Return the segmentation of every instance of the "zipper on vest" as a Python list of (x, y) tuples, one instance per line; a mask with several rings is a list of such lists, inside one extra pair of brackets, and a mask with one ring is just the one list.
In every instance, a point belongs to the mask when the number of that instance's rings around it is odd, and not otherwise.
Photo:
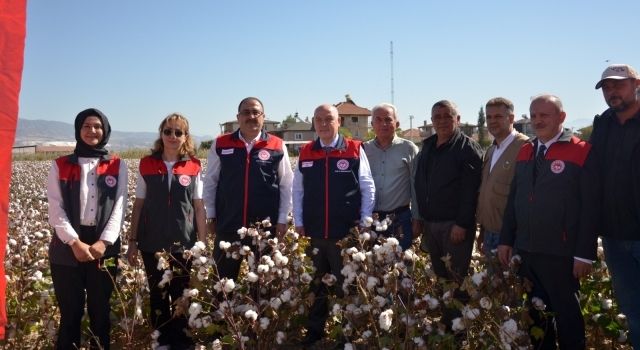
[(328, 167), (329, 157), (328, 152), (325, 151), (325, 231), (324, 238), (327, 239), (329, 235), (329, 205), (328, 200), (329, 202), (329, 165)]
[(248, 178), (249, 174), (250, 158), (250, 152), (247, 151), (246, 156), (245, 166), (244, 185), (244, 189), (243, 210), (243, 226), (248, 226), (247, 219), (248, 194)]

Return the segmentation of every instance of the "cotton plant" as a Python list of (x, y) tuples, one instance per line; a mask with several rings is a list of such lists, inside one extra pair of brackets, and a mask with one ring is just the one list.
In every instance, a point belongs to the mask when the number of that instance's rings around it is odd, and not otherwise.
[[(201, 339), (217, 340), (218, 344), (240, 349), (255, 349), (268, 348), (275, 344), (283, 344), (291, 334), (301, 334), (302, 321), (308, 308), (305, 301), (313, 273), (310, 260), (304, 252), (309, 243), (307, 239), (290, 230), (279, 236), (272, 233), (274, 228), (268, 219), (238, 230), (239, 241), (233, 242), (219, 241), (219, 247), (229, 259), (243, 259), (240, 275), (237, 280), (218, 277), (216, 263), (209, 252), (203, 249), (198, 243), (189, 251), (185, 251), (185, 255), (192, 260), (192, 286), (183, 293), (182, 299), (191, 305), (188, 309), (189, 325), (195, 337)], [(242, 244), (248, 237), (256, 249)]]

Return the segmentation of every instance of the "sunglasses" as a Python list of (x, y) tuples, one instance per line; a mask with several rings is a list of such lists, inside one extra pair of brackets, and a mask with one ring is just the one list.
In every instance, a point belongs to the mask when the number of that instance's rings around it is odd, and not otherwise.
[(179, 138), (186, 134), (186, 133), (181, 130), (177, 129), (173, 129), (168, 128), (164, 129), (163, 129), (162, 133), (166, 136), (171, 136), (172, 134)]

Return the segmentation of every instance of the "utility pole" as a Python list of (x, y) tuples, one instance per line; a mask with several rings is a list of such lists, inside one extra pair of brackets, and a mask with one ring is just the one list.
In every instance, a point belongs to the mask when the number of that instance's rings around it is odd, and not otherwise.
[(390, 81), (391, 103), (395, 105), (394, 98), (394, 73), (393, 54), (393, 41), (391, 41), (390, 44), (390, 73), (391, 71)]
[(413, 115), (409, 115), (410, 125), (409, 133), (410, 139), (410, 141), (414, 142), (413, 141), (414, 137), (413, 136), (412, 128), (412, 124), (414, 117)]

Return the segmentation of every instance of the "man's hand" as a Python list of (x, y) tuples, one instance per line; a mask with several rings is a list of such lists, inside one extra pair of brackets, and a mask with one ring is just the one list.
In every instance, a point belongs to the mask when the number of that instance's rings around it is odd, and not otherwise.
[(103, 240), (99, 240), (90, 246), (90, 251), (92, 255), (95, 259), (99, 259), (102, 258), (106, 249), (106, 244)]
[(130, 241), (128, 247), (126, 254), (127, 259), (130, 265), (132, 266), (136, 265), (137, 261), (138, 250), (136, 241)]
[(573, 274), (576, 279), (580, 279), (585, 277), (589, 275), (592, 269), (592, 264), (590, 263), (584, 262), (574, 258)]
[(452, 243), (454, 244), (458, 244), (464, 241), (466, 232), (467, 230), (455, 224), (454, 224), (451, 229), (450, 238)]
[(278, 223), (276, 226), (276, 233), (278, 237), (282, 237), (287, 231), (287, 224), (282, 223)]
[(511, 246), (503, 245), (498, 245), (498, 257), (500, 261), (504, 266), (508, 266), (512, 257), (513, 249)]
[(90, 250), (91, 247), (87, 244), (83, 242), (78, 239), (77, 238), (71, 246), (74, 256), (79, 262), (86, 262), (94, 260), (94, 256), (92, 254)]
[(305, 236), (305, 231), (304, 226), (297, 226), (296, 225), (295, 230), (300, 236)]
[(412, 224), (413, 238), (421, 237), (423, 233), (424, 227), (423, 221), (421, 220), (416, 219), (412, 219)]

